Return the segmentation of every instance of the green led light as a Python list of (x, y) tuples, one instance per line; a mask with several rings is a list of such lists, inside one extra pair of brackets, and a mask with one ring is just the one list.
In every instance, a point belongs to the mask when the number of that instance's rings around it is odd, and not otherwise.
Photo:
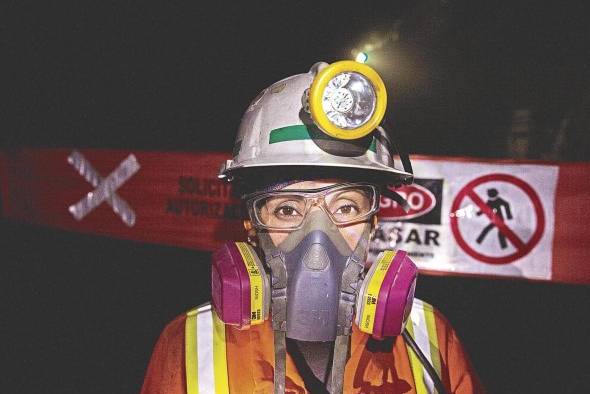
[(360, 52), (356, 55), (355, 60), (357, 62), (362, 63), (366, 63), (368, 59), (368, 54), (364, 52)]

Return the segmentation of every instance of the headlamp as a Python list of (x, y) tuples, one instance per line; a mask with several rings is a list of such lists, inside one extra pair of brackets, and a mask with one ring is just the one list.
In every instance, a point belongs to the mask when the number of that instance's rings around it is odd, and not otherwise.
[(353, 61), (338, 61), (319, 71), (312, 84), (309, 91), (309, 109), (313, 120), (322, 131), (335, 138), (348, 140), (360, 138), (372, 132), (380, 123), (385, 113), (387, 102), (386, 90), (383, 82), (377, 72), (367, 65)]

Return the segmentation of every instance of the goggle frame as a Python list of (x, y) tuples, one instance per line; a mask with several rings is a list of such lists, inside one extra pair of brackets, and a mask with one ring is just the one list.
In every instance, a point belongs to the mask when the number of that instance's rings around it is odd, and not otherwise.
[[(378, 212), (380, 204), (380, 193), (379, 188), (375, 184), (360, 182), (362, 183), (341, 183), (314, 189), (284, 189), (273, 191), (257, 192), (250, 194), (245, 197), (246, 204), (249, 216), (253, 226), (258, 229), (273, 231), (294, 231), (299, 229), (303, 226), (304, 222), (312, 207), (317, 206), (324, 211), (333, 223), (339, 227), (343, 227), (357, 223), (363, 222)], [(300, 223), (294, 227), (275, 227), (264, 224), (262, 220), (258, 217), (258, 213), (256, 207), (256, 202), (271, 196), (279, 196), (281, 195), (293, 195), (303, 197), (305, 201), (305, 208)], [(371, 207), (367, 213), (346, 222), (338, 222), (330, 211), (325, 201), (325, 196), (341, 189), (355, 189), (353, 188), (366, 187), (371, 188), (374, 198)]]

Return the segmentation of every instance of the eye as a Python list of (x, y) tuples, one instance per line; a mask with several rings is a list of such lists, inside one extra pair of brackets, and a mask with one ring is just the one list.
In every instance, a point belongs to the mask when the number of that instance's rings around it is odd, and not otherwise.
[(356, 216), (357, 216), (359, 212), (359, 208), (353, 203), (343, 203), (338, 206), (334, 213), (335, 215)]
[(301, 213), (294, 207), (287, 205), (282, 205), (275, 209), (274, 212), (275, 216), (289, 218), (298, 217), (296, 216), (301, 216)]

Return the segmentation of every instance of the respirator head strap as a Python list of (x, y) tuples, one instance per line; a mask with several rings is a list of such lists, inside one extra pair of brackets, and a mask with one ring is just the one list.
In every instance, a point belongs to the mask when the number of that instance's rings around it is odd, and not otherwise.
[(274, 394), (284, 394), (285, 392), (286, 361), (286, 331), (274, 330), (274, 353), (275, 357), (274, 380)]
[(339, 394), (343, 393), (343, 386), (345, 367), (348, 357), (348, 353), (350, 346), (350, 335), (338, 335), (335, 340), (330, 385), (332, 394)]
[(352, 331), (352, 323), (357, 294), (359, 284), (363, 277), (364, 271), (364, 260), (366, 256), (367, 248), (367, 241), (370, 231), (370, 226), (368, 226), (364, 231), (357, 246), (348, 260), (342, 275), (340, 294), (338, 317), (337, 335), (350, 335)]
[(364, 273), (364, 260), (366, 257), (368, 242), (367, 241), (371, 230), (370, 225), (366, 225), (362, 235), (352, 254), (348, 260), (342, 276), (339, 305), (338, 316), (337, 336), (335, 341), (331, 374), (331, 393), (336, 394), (343, 393), (343, 388), (344, 372), (350, 345), (350, 337), (352, 330), (352, 323), (358, 290), (357, 290)]
[(272, 247), (266, 257), (266, 261), (271, 270), (271, 283), (272, 305), (271, 309), (272, 317), (272, 323), (274, 335), (274, 354), (275, 358), (274, 377), (274, 394), (284, 394), (285, 390), (286, 362), (286, 343), (287, 295), (287, 273), (284, 256), (276, 247)]
[(342, 276), (340, 290), (340, 294), (338, 316), (337, 335), (350, 335), (352, 331), (352, 322), (356, 303), (356, 299), (358, 292), (358, 288), (364, 276), (364, 263), (368, 249), (368, 242), (371, 230), (371, 225), (366, 223), (358, 242), (347, 261)]
[(272, 306), (271, 310), (272, 318), (273, 330), (286, 331), (287, 307), (286, 309), (287, 297), (287, 273), (284, 256), (280, 250), (274, 248), (267, 255), (266, 261), (271, 271), (271, 284)]

